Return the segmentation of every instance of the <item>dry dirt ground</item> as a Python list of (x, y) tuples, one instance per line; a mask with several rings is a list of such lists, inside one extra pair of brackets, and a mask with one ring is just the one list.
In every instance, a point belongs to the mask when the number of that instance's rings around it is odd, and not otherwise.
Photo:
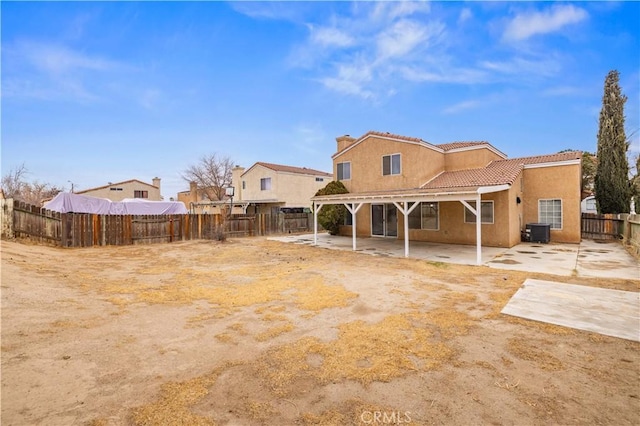
[(204, 241), (141, 246), (64, 249), (2, 241), (2, 330), (1, 425), (216, 425), (537, 424), (640, 424), (640, 343), (505, 316), (499, 312), (526, 278), (540, 278), (638, 292), (638, 281), (580, 279), (367, 255), (280, 243), (257, 238), (232, 240), (222, 243)]

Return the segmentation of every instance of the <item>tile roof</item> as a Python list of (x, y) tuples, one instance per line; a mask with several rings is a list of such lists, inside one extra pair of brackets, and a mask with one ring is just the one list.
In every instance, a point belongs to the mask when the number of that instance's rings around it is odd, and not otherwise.
[(406, 136), (385, 132), (372, 131), (368, 131), (363, 135), (355, 141), (359, 141), (369, 136), (377, 136), (386, 137), (414, 142), (423, 143), (429, 143), (419, 138)]
[(455, 188), (477, 186), (490, 186), (507, 184), (511, 186), (525, 165), (559, 162), (575, 160), (581, 159), (581, 152), (566, 152), (556, 154), (544, 155), (492, 161), (487, 167), (483, 168), (472, 169), (444, 172), (422, 186), (423, 189), (451, 188)]
[(523, 168), (523, 164), (513, 163), (505, 163), (491, 167), (444, 172), (422, 186), (425, 189), (448, 188), (490, 186), (506, 184), (512, 185)]
[(582, 152), (578, 151), (571, 151), (567, 152), (552, 154), (535, 156), (515, 158), (502, 160), (497, 160), (490, 163), (488, 167), (497, 166), (501, 163), (505, 162), (521, 164), (526, 165), (557, 162), (566, 161), (577, 160), (581, 160), (582, 156)]
[(276, 164), (263, 162), (257, 162), (256, 165), (260, 165), (275, 171), (282, 172), (312, 175), (324, 176), (331, 177), (332, 174), (325, 172), (304, 167), (298, 167), (283, 165)]
[(455, 149), (463, 148), (472, 147), (483, 145), (491, 145), (485, 141), (457, 141), (459, 142), (454, 142), (442, 144), (434, 145), (445, 151), (449, 151)]

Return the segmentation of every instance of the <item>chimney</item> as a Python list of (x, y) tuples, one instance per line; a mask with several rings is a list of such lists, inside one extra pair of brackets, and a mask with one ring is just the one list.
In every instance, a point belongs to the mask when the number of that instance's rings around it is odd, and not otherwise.
[(231, 183), (234, 188), (234, 200), (239, 201), (243, 200), (242, 187), (242, 179), (241, 177), (245, 170), (245, 168), (237, 165), (232, 169), (232, 183)]
[(198, 195), (197, 184), (195, 181), (191, 181), (189, 187), (189, 202), (198, 202)]
[(354, 143), (356, 139), (347, 134), (343, 135), (336, 138), (337, 144), (337, 152), (339, 152), (343, 150)]
[(161, 179), (157, 177), (154, 177), (152, 180), (152, 185), (158, 188), (158, 191), (159, 199), (162, 199), (161, 190)]

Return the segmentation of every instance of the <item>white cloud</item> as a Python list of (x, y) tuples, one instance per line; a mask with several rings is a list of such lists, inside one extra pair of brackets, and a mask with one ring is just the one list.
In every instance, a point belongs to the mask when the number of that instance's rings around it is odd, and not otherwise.
[(461, 24), (472, 18), (473, 15), (472, 14), (471, 10), (468, 8), (464, 8), (460, 13), (458, 19), (458, 24)]
[(402, 20), (397, 22), (390, 28), (379, 35), (377, 39), (378, 56), (383, 59), (401, 57), (406, 55), (411, 52), (420, 44), (427, 40), (428, 35), (426, 27), (414, 21), (408, 20)]
[(514, 57), (507, 60), (497, 61), (482, 61), (479, 65), (483, 68), (505, 74), (523, 76), (532, 76), (545, 77), (552, 76), (558, 73), (561, 68), (560, 61), (552, 55), (546, 58), (532, 58)]
[(432, 67), (422, 67), (406, 66), (399, 68), (399, 71), (404, 78), (410, 81), (421, 82), (442, 83), (467, 84), (475, 84), (487, 82), (488, 76), (485, 71), (468, 68), (459, 68), (452, 66), (445, 66), (440, 68)]
[(22, 57), (36, 67), (44, 71), (57, 74), (63, 73), (78, 69), (104, 71), (114, 69), (120, 66), (117, 62), (93, 55), (87, 55), (69, 48), (65, 46), (52, 44), (32, 42), (20, 42), (11, 50), (16, 54)]
[(384, 1), (376, 2), (371, 14), (371, 18), (375, 20), (385, 19), (386, 20), (394, 20), (394, 19), (412, 15), (419, 13), (426, 13), (430, 12), (430, 3), (427, 1), (408, 1), (402, 0), (400, 1)]
[(355, 44), (355, 39), (347, 32), (334, 27), (315, 27), (310, 24), (310, 39), (312, 43), (325, 47), (348, 47)]
[(445, 114), (453, 114), (471, 109), (475, 109), (483, 105), (482, 101), (476, 100), (469, 100), (467, 101), (459, 102), (444, 109), (443, 112)]
[(517, 15), (508, 24), (503, 35), (503, 39), (510, 41), (516, 41), (525, 40), (535, 35), (552, 33), (557, 31), (568, 25), (574, 24), (583, 21), (588, 17), (588, 13), (583, 9), (570, 5), (558, 5), (543, 11)]
[(324, 86), (335, 91), (350, 95), (355, 95), (367, 99), (371, 99), (375, 98), (374, 93), (364, 87), (373, 80), (372, 71), (371, 67), (366, 64), (358, 63), (352, 64), (339, 64), (337, 76), (333, 77), (327, 77), (320, 79)]

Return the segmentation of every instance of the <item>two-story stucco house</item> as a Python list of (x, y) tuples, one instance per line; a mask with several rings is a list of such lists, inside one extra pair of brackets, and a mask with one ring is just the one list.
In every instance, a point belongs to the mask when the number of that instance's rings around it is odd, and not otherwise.
[(152, 179), (152, 184), (146, 183), (139, 180), (135, 179), (114, 183), (109, 182), (107, 185), (74, 192), (83, 195), (101, 198), (105, 198), (115, 202), (125, 200), (123, 199), (138, 198), (153, 201), (162, 201), (160, 182), (160, 178), (156, 177)]
[[(355, 249), (355, 237), (391, 237), (405, 240), (405, 254), (408, 254), (409, 240), (462, 244), (477, 244), (479, 263), (481, 246), (511, 247), (519, 243), (527, 224), (550, 224), (550, 241), (580, 243), (581, 152), (570, 152), (511, 159), (487, 142), (458, 142), (435, 145), (418, 138), (371, 131), (358, 138), (346, 135), (337, 138), (337, 151), (332, 157), (336, 179), (343, 183), (350, 193), (315, 197), (312, 202), (319, 207), (326, 204), (344, 204), (351, 213), (340, 233), (353, 236)], [(476, 216), (478, 206), (480, 214)]]
[(234, 188), (234, 200), (241, 201), (248, 204), (247, 213), (270, 213), (274, 210), (292, 210), (309, 209), (311, 205), (311, 197), (333, 179), (332, 174), (304, 167), (297, 167), (261, 162), (257, 162), (246, 170), (241, 167), (235, 167), (233, 171), (232, 184)]

